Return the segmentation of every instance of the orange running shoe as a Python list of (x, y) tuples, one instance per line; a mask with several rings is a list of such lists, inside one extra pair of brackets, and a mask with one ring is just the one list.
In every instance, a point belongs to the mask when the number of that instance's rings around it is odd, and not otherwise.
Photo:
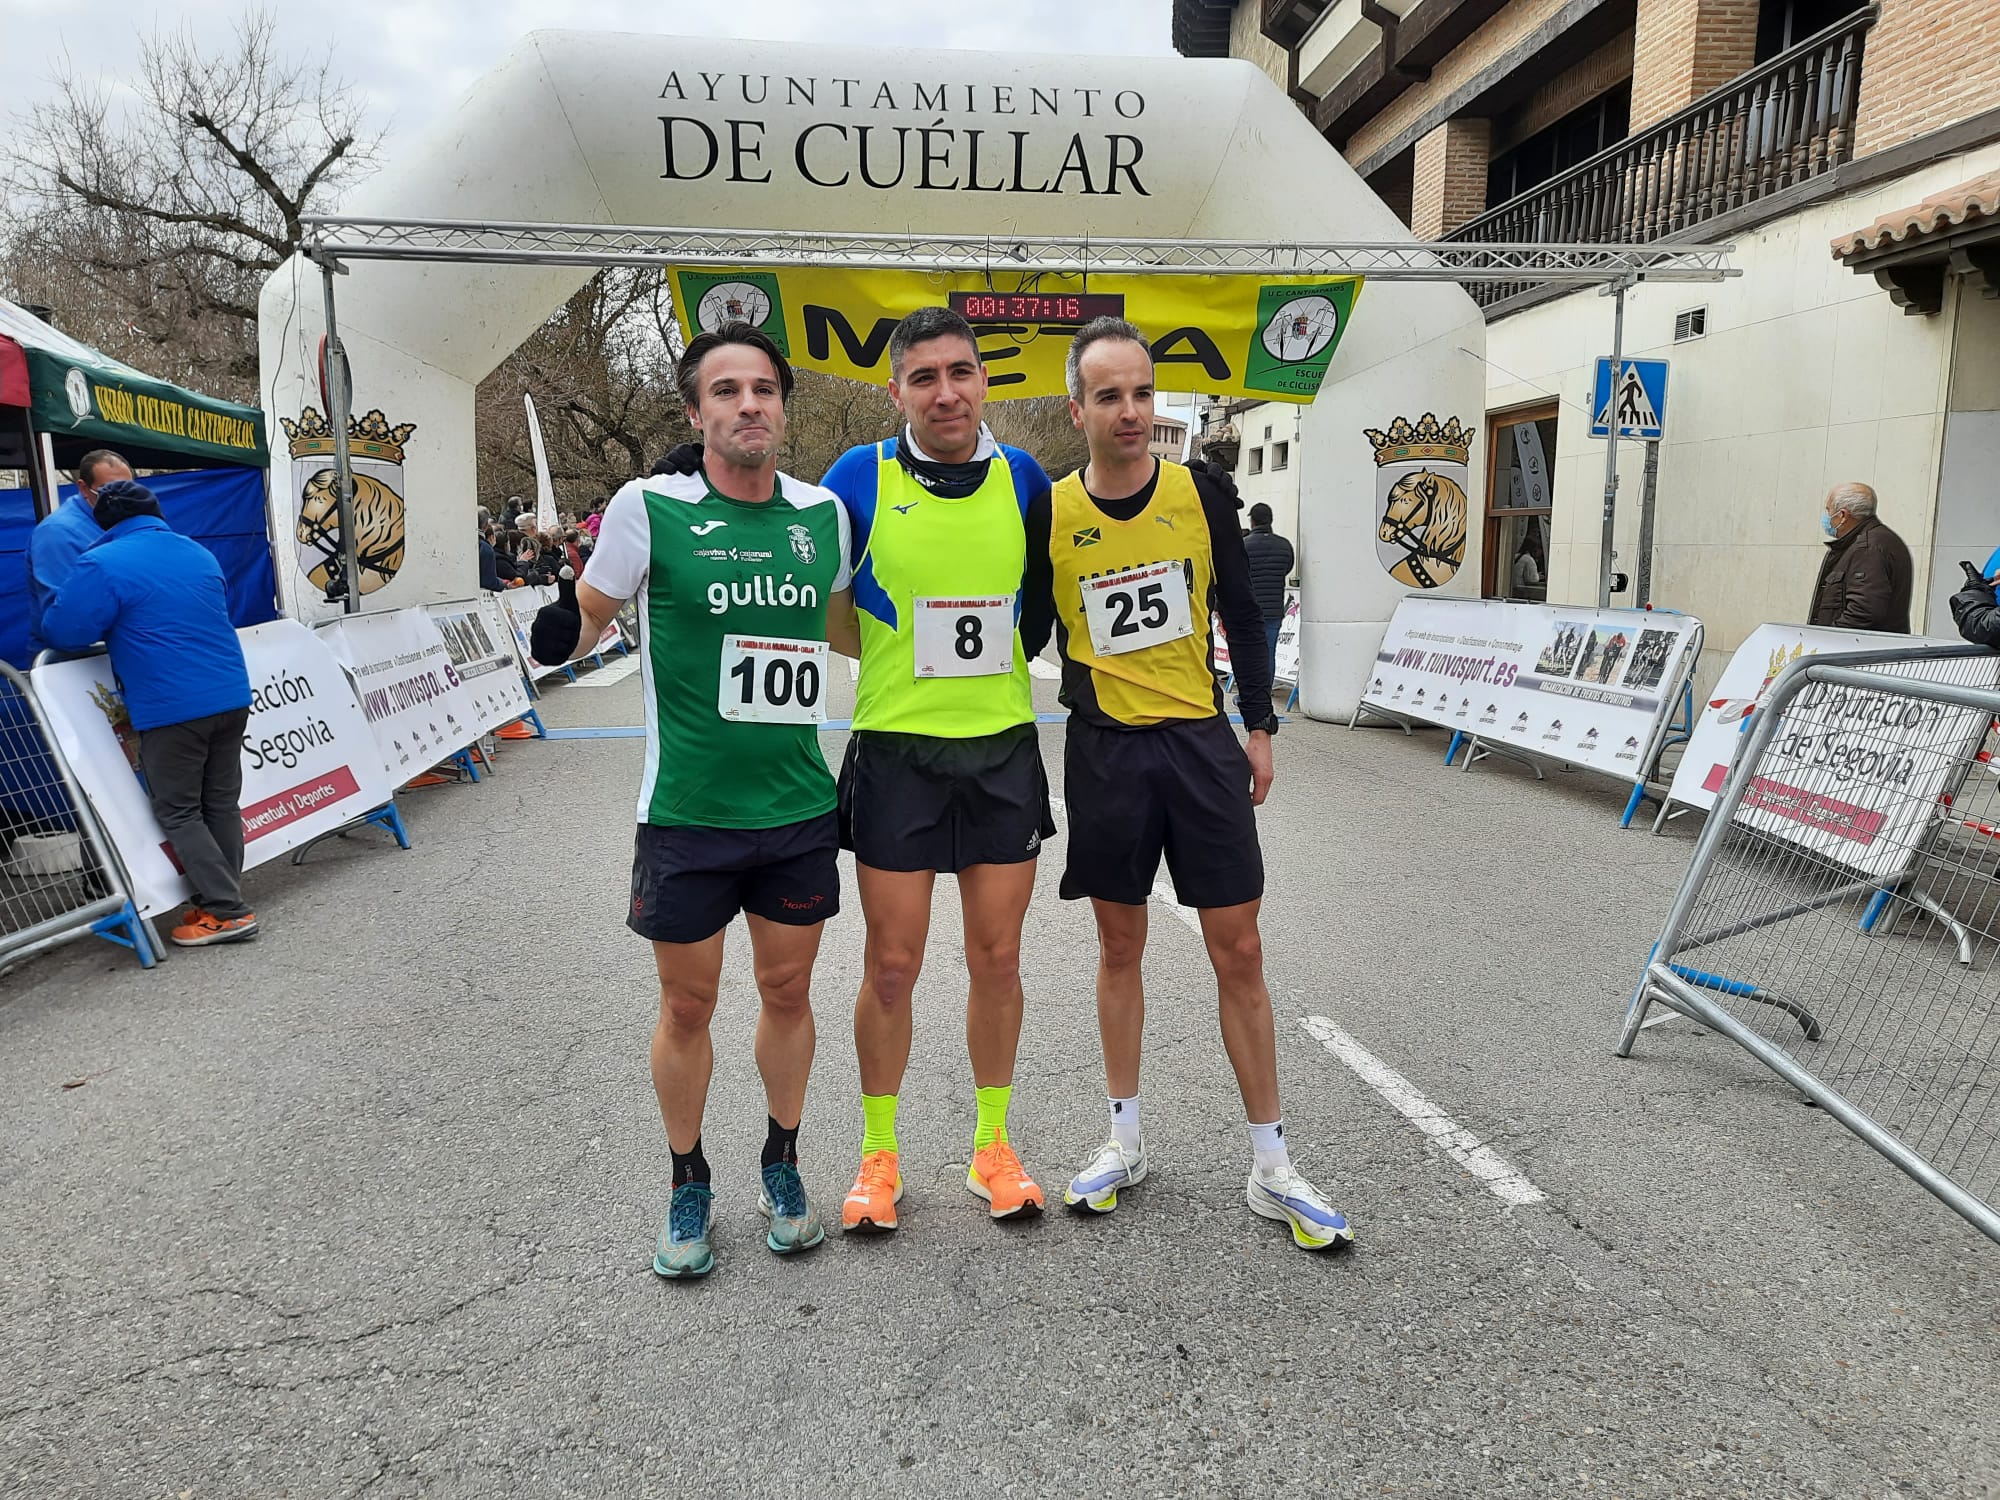
[(1012, 1147), (1005, 1141), (997, 1140), (975, 1153), (968, 1172), (967, 1186), (974, 1194), (988, 1201), (992, 1218), (1000, 1219), (1040, 1215), (1044, 1205), (1043, 1191), (1026, 1173)]
[(887, 1233), (897, 1229), (896, 1206), (904, 1195), (897, 1154), (894, 1150), (877, 1150), (863, 1156), (855, 1183), (843, 1203), (842, 1225), (844, 1232)]
[(222, 919), (204, 910), (192, 909), (184, 922), (171, 931), (170, 938), (178, 946), (197, 946), (244, 941), (257, 936), (258, 924), (254, 913), (235, 919)]

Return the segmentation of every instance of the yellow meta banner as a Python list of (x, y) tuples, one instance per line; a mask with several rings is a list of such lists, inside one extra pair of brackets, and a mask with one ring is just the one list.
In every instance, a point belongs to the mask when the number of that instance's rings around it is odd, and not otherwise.
[(886, 270), (796, 269), (769, 270), (707, 267), (672, 272), (677, 314), (684, 338), (739, 320), (768, 333), (796, 366), (880, 384), (889, 379), (888, 342), (897, 321), (918, 307), (953, 304), (973, 323), (989, 373), (992, 400), (1064, 394), (1066, 350), (1078, 325), (1096, 316), (1119, 315), (1137, 325), (1152, 345), (1159, 389), (1305, 403), (1314, 399), (1341, 340), (1361, 289), (1362, 278), (1142, 274), (1069, 276), (1041, 273), (933, 273)]

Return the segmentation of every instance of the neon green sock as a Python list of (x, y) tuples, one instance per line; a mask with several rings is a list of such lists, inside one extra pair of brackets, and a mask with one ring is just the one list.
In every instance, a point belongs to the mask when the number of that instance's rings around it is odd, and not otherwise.
[(897, 1151), (898, 1146), (894, 1123), (899, 1099), (896, 1095), (871, 1096), (864, 1094), (862, 1100), (864, 1115), (864, 1135), (862, 1148), (863, 1156), (881, 1150)]
[(996, 1141), (1007, 1142), (1009, 1138), (1006, 1121), (1012, 1090), (1012, 1085), (976, 1088), (977, 1116), (974, 1150), (980, 1150)]

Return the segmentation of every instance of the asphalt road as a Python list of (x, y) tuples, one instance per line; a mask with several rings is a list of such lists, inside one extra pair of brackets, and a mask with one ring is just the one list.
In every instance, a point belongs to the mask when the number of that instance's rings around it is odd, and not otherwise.
[[(657, 996), (648, 949), (621, 925), (640, 741), (606, 737), (508, 745), (490, 782), (407, 793), (410, 853), (370, 830), (250, 879), (267, 930), (253, 947), (178, 954), (151, 975), (105, 945), (72, 946), (0, 981), (0, 1494), (155, 1497), (1103, 1494), (1972, 1496), (1998, 1487), (1995, 1249), (1729, 1044), (1681, 1022), (1647, 1034), (1634, 1061), (1611, 1058), (1621, 1009), (1684, 865), (1691, 831), (1619, 832), (1619, 790), (1599, 777), (1441, 768), (1442, 737), (1294, 722), (1278, 739), (1279, 786), (1260, 818), (1272, 877), (1264, 928), (1293, 1152), (1358, 1225), (1354, 1254), (1312, 1257), (1241, 1203), (1248, 1151), (1200, 942), (1164, 903), (1153, 904), (1145, 1097), (1154, 1175), (1108, 1218), (994, 1226), (962, 1186), (973, 1121), (954, 895), (942, 884), (901, 1122), (908, 1192), (900, 1233), (781, 1262), (761, 1248), (754, 1185), (764, 1111), (749, 1049), (755, 1002), (744, 965), (727, 978), (705, 1146), (718, 1174), (719, 1268), (705, 1283), (663, 1284), (648, 1269), (669, 1176), (644, 1059)], [(1106, 1134), (1088, 911), (1056, 899), (1061, 840), (1053, 841), (1030, 917), (1014, 1136), (1030, 1169), (1055, 1190)], [(815, 978), (821, 1044), (800, 1145), (807, 1182), (836, 1213), (862, 1128), (848, 1022), (862, 939), (851, 886)], [(1514, 1173), (1511, 1203), (1444, 1151), (1305, 1025), (1346, 1035)], [(552, 725), (636, 724), (638, 681), (550, 694)], [(1059, 779), (1061, 726), (1046, 725), (1044, 756)]]

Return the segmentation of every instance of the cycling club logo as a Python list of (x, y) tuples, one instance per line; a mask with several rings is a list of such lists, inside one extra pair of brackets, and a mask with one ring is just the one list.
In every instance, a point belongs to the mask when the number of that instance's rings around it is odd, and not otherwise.
[[(388, 584), (403, 564), (405, 545), (404, 459), (407, 440), (417, 429), (414, 423), (390, 424), (381, 409), (371, 409), (363, 417), (348, 419), (348, 443), (353, 482), (352, 506), (356, 530), (356, 558), (360, 594), (370, 594)], [(312, 406), (305, 406), (298, 421), (281, 417), (293, 460), (296, 558), (301, 571), (329, 602), (346, 598), (345, 561), (334, 463), (336, 435), (330, 421)]]
[(788, 527), (788, 535), (792, 552), (802, 564), (812, 564), (816, 556), (816, 544), (808, 527), (802, 524), (793, 524)]
[(1413, 588), (1432, 589), (1449, 582), (1463, 564), (1468, 532), (1467, 484), (1470, 446), (1476, 429), (1462, 425), (1455, 415), (1442, 424), (1428, 411), (1415, 424), (1398, 415), (1386, 430), (1364, 429), (1378, 464), (1376, 552), (1383, 568), (1396, 580)]

